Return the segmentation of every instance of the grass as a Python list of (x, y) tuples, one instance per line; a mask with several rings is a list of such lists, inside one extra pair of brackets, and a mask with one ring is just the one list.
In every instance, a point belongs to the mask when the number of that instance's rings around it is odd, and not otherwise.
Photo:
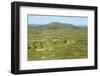
[(83, 29), (83, 27), (81, 28), (67, 27), (63, 26), (65, 27), (57, 27), (57, 29), (54, 28), (52, 29), (44, 26), (42, 27), (37, 26), (37, 27), (28, 26), (28, 61), (39, 60), (53, 60), (57, 59), (55, 60), (60, 59), (80, 59), (87, 58), (88, 56), (87, 45), (88, 47), (87, 38), (87, 28)]

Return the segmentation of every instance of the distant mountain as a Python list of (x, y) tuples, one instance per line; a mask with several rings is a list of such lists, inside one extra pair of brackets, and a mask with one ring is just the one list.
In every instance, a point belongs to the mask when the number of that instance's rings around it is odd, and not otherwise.
[(55, 22), (51, 22), (46, 25), (55, 25), (60, 26), (58, 25), (62, 26), (60, 25), (67, 26), (75, 26), (72, 24), (65, 23)]
[(50, 22), (50, 23), (42, 25), (32, 24), (28, 26), (38, 28), (43, 28), (55, 30), (58, 29), (70, 28), (79, 29), (77, 28), (87, 29), (87, 26), (76, 26), (72, 24), (66, 23), (54, 22)]

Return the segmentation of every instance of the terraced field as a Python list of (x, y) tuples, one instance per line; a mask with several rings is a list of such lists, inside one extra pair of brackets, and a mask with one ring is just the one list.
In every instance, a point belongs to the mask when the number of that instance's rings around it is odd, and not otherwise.
[(87, 27), (81, 27), (69, 26), (68, 24), (64, 25), (66, 24), (54, 23), (50, 23), (52, 24), (37, 26), (28, 26), (28, 59), (29, 61), (38, 60), (47, 60), (68, 59), (75, 59), (86, 58), (88, 57), (87, 52), (88, 52), (87, 49), (88, 49), (87, 46), (88, 46), (87, 39)]

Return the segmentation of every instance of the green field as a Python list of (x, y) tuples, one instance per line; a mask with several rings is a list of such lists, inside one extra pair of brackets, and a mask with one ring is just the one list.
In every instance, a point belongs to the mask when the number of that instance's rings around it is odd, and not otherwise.
[(88, 53), (86, 52), (88, 52), (87, 47), (88, 47), (87, 34), (87, 27), (85, 26), (79, 26), (81, 27), (77, 26), (77, 27), (71, 24), (67, 24), (56, 22), (51, 22), (51, 23), (43, 25), (39, 25), (35, 26), (31, 25), (28, 25), (28, 61), (37, 60), (47, 60), (68, 59), (81, 59), (86, 58), (88, 57)]

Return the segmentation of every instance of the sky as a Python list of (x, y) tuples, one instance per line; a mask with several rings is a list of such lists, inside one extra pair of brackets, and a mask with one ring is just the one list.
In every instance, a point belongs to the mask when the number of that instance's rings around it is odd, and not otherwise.
[(28, 15), (28, 24), (38, 24), (36, 25), (41, 24), (47, 24), (51, 22), (55, 22), (68, 23), (73, 24), (77, 26), (77, 25), (80, 26), (87, 26), (88, 22), (88, 17), (84, 17), (74, 16), (57, 16), (43, 15)]

